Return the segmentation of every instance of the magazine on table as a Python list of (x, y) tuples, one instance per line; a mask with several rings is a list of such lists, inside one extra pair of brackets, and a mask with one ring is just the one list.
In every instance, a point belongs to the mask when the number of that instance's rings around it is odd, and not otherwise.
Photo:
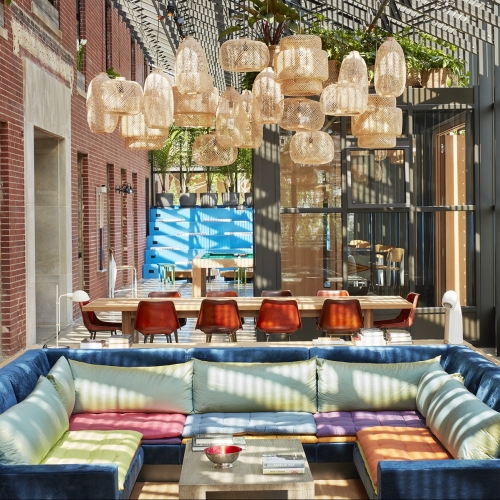
[(305, 463), (304, 459), (301, 455), (279, 454), (272, 455), (264, 454), (262, 457), (262, 463), (264, 468), (299, 468), (304, 467)]
[(204, 451), (207, 447), (217, 446), (232, 445), (237, 446), (243, 449), (246, 449), (246, 439), (242, 436), (234, 436), (231, 434), (215, 434), (208, 433), (210, 434), (200, 434), (196, 435), (193, 439), (192, 446), (192, 451)]

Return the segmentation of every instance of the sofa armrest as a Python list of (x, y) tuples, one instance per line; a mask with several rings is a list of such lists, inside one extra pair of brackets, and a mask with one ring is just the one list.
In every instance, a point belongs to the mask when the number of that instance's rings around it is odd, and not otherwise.
[(477, 499), (489, 499), (497, 497), (500, 490), (500, 460), (493, 459), (489, 460), (436, 460), (414, 461), (380, 461), (378, 467), (378, 498), (383, 499)]
[(0, 499), (23, 499), (46, 498), (71, 499), (119, 499), (118, 484), (118, 469), (116, 464), (90, 465), (0, 465)]

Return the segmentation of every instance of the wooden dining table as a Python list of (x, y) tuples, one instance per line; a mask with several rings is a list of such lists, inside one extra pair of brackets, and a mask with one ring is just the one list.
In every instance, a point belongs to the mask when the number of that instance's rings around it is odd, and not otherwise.
[[(83, 310), (97, 312), (121, 312), (122, 318), (122, 333), (134, 335), (133, 340), (136, 344), (138, 335), (134, 330), (134, 321), (139, 301), (156, 301), (169, 300), (174, 302), (178, 316), (182, 318), (197, 318), (203, 297), (184, 297), (180, 298), (98, 298), (83, 306)], [(340, 301), (355, 298), (359, 300), (364, 318), (364, 327), (373, 327), (374, 310), (412, 309), (412, 304), (400, 296), (371, 296), (339, 297)], [(273, 300), (287, 300), (292, 299), (296, 300), (302, 317), (319, 317), (324, 301), (329, 297), (306, 296), (295, 296), (293, 297), (273, 297)], [(257, 317), (263, 297), (234, 297), (238, 304), (239, 312), (242, 317)]]

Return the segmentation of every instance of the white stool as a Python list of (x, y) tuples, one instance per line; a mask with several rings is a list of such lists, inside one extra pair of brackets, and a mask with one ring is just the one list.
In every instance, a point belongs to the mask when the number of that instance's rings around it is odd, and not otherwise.
[[(117, 271), (124, 270), (132, 270), (133, 272), (133, 284), (132, 282), (133, 287), (132, 289), (133, 297), (137, 297), (137, 271), (135, 267), (136, 266), (128, 265), (121, 265), (123, 266), (118, 266), (116, 267)], [(113, 298), (114, 296), (114, 287), (113, 289)]]

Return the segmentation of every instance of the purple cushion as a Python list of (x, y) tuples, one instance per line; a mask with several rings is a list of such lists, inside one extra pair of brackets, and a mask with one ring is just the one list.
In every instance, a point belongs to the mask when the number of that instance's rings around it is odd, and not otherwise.
[(379, 411), (375, 412), (367, 411), (356, 411), (352, 412), (338, 411), (333, 412), (319, 413), (314, 415), (317, 427), (317, 437), (348, 436), (355, 436), (356, 432), (364, 428), (376, 426), (391, 426), (414, 427), (425, 428), (425, 421), (422, 415), (416, 411)]

